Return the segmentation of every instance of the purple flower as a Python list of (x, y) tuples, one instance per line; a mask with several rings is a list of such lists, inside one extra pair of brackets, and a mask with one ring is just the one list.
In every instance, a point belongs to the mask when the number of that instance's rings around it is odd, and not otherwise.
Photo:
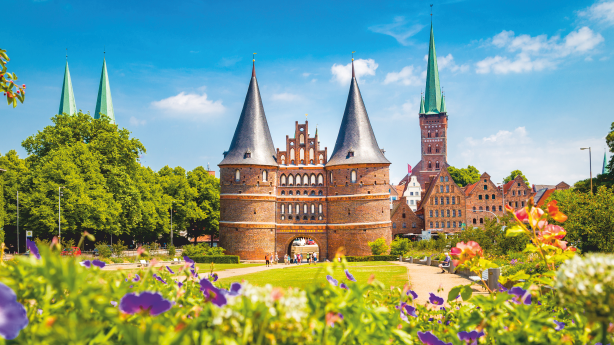
[(168, 283), (161, 278), (161, 277), (154, 273), (153, 276), (155, 279), (165, 284), (166, 284)]
[(140, 276), (137, 274), (135, 274), (135, 276), (132, 280), (133, 282), (137, 282), (140, 281)]
[(347, 270), (349, 269), (345, 269), (345, 272), (347, 279), (351, 281), (356, 282), (356, 280), (352, 274)]
[(40, 315), (42, 315), (43, 314), (43, 310), (41, 309), (37, 309), (37, 313)]
[(429, 331), (427, 332), (418, 332), (418, 337), (421, 342), (426, 345), (452, 345), (452, 343), (446, 343), (438, 338), (433, 334)]
[(119, 310), (124, 313), (130, 314), (141, 313), (141, 312), (146, 313), (152, 316), (155, 316), (167, 311), (172, 307), (172, 303), (168, 300), (164, 299), (160, 293), (156, 292), (150, 292), (146, 291), (139, 294), (133, 293), (129, 293), (122, 297), (119, 306)]
[(219, 307), (221, 307), (227, 304), (227, 300), (223, 292), (212, 284), (207, 278), (200, 280), (200, 291), (204, 293), (205, 301), (210, 302)]
[(417, 317), (416, 312), (415, 314), (416, 308), (408, 304), (406, 304), (402, 307), (401, 311), (406, 314), (415, 317)]
[(179, 288), (180, 288), (184, 285), (183, 284), (182, 282), (177, 282)]
[(558, 320), (553, 320), (556, 325), (557, 325), (555, 329), (557, 331), (561, 331), (559, 330), (565, 329), (563, 328), (567, 325), (565, 323), (557, 321)]
[(168, 266), (166, 266), (166, 268), (171, 274), (175, 274), (175, 272)]
[(338, 281), (333, 278), (332, 276), (328, 275), (327, 274), (326, 278), (330, 284), (334, 286), (338, 286)]
[(411, 293), (412, 297), (413, 300), (414, 298), (414, 300), (418, 298), (418, 294), (414, 291), (413, 290), (409, 290), (407, 293), (408, 297)]
[(340, 320), (344, 320), (344, 315), (342, 313), (338, 313), (338, 315), (340, 319)]
[(106, 263), (97, 259), (92, 261), (92, 265), (93, 265), (100, 268), (104, 268), (106, 265)]
[(482, 331), (478, 332), (479, 331), (475, 330), (470, 332), (463, 331), (458, 333), (458, 336), (459, 340), (464, 341), (468, 344), (475, 345), (477, 345), (477, 339), (486, 334)]
[(444, 307), (440, 307), (440, 310), (445, 311), (446, 311), (446, 308)]
[(499, 291), (502, 292), (506, 292), (509, 290), (506, 287), (499, 283)]
[(444, 299), (435, 295), (436, 294), (430, 293), (429, 292), (430, 296), (429, 299), (430, 303), (434, 304), (435, 305), (443, 305), (444, 303)]
[(523, 303), (526, 305), (530, 305), (531, 303), (531, 296), (530, 292), (519, 287), (512, 287), (508, 292), (508, 294), (516, 296), (516, 298), (514, 298), (513, 302), (518, 304)]
[(240, 291), (242, 287), (240, 283), (235, 283), (237, 282), (233, 283), (232, 283), (230, 288), (229, 290), (221, 289), (220, 288), (220, 292), (224, 294), (225, 296), (234, 297), (240, 295)]
[(194, 269), (189, 270), (191, 271), (193, 277), (198, 278), (198, 275)]
[(0, 283), (0, 335), (6, 339), (10, 340), (15, 338), (19, 335), (20, 331), (28, 325), (29, 321), (25, 307), (17, 301), (14, 291), (10, 288), (2, 283)]
[(90, 268), (91, 266), (91, 262), (90, 260), (87, 260), (80, 262), (80, 265), (85, 267)]
[(343, 289), (349, 290), (348, 286), (344, 283), (342, 283), (344, 282), (340, 283), (339, 287)]
[(218, 280), (218, 274), (216, 273), (214, 273), (210, 275), (209, 274), (208, 278), (210, 281), (214, 282)]
[(428, 320), (430, 322), (432, 322), (434, 320), (431, 316)]
[[(35, 243), (36, 242), (30, 241), (30, 240), (26, 238), (26, 246), (29, 251), (30, 249), (30, 253), (40, 260), (41, 256), (40, 257), (39, 251)], [(8, 337), (7, 339), (9, 339)]]
[(114, 306), (115, 307), (117, 307), (118, 303), (115, 301), (110, 301), (110, 304)]
[(187, 256), (185, 256), (183, 257), (185, 262), (190, 264), (193, 269), (195, 265), (195, 264), (194, 260), (191, 259)]
[(514, 266), (514, 265), (518, 263), (518, 260), (516, 259), (514, 259), (510, 261), (510, 265)]

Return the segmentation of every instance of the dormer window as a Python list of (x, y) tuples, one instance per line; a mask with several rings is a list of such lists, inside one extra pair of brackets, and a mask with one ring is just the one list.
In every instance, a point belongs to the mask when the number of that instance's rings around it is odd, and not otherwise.
[(251, 151), (249, 149), (245, 152), (244, 157), (245, 158), (251, 158)]
[(348, 155), (347, 153), (348, 158), (353, 157), (354, 157), (354, 152), (355, 151), (352, 150), (348, 151)]

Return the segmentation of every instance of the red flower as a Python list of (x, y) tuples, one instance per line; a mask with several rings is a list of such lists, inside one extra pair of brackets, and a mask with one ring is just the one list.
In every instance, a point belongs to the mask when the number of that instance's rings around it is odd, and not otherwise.
[(564, 228), (560, 226), (549, 224), (548, 223), (542, 233), (542, 236), (543, 240), (547, 241), (554, 240), (552, 239), (560, 240), (564, 238), (566, 234), (566, 232)]
[(458, 257), (459, 260), (453, 260), (455, 266), (463, 263), (469, 260), (477, 255), (482, 256), (483, 254), (482, 248), (480, 247), (478, 243), (473, 241), (466, 242), (468, 243), (461, 242), (457, 243), (456, 247), (451, 249), (451, 255)]
[(524, 222), (528, 222), (529, 218), (529, 216), (527, 210), (529, 210), (525, 207), (524, 207), (514, 213), (516, 217), (519, 221)]
[(548, 212), (551, 217), (556, 221), (561, 223), (566, 221), (568, 218), (566, 215), (559, 211), (556, 200), (551, 200), (547, 205)]

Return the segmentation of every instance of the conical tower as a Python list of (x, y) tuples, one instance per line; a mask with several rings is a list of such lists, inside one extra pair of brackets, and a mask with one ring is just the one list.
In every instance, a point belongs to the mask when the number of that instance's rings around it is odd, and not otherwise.
[(276, 200), (275, 191), (278, 167), (275, 150), (267, 122), (258, 86), (254, 62), (250, 82), (244, 104), (229, 150), (224, 153), (224, 159), (219, 163), (221, 184), (220, 207), (220, 244), (229, 255), (239, 255), (242, 259), (263, 260), (266, 254), (275, 252), (276, 220)]
[(425, 109), (427, 114), (436, 114), (440, 113), (441, 95), (440, 83), (439, 78), (434, 36), (432, 22), (431, 25), (427, 70), (425, 96)]
[(387, 242), (391, 242), (391, 230), (389, 198), (389, 162), (378, 145), (355, 77), (352, 58), (352, 77), (348, 98), (334, 150), (325, 167), (328, 177), (328, 250), (329, 256), (334, 255), (340, 247), (344, 247), (347, 255), (353, 256), (370, 255), (371, 253), (368, 243), (383, 237)]
[(62, 89), (60, 104), (58, 114), (62, 114), (65, 113), (69, 115), (75, 115), (77, 112), (76, 104), (70, 75), (68, 63), (66, 60), (65, 72)]
[(103, 64), (97, 99), (96, 107), (94, 116), (95, 120), (101, 118), (101, 114), (105, 114), (111, 119), (109, 123), (116, 124), (112, 100), (111, 93), (106, 64), (106, 60), (107, 59), (103, 58)]

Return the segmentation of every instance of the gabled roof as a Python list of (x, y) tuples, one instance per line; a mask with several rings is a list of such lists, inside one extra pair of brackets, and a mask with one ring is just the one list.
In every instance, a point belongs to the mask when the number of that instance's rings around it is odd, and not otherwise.
[(100, 113), (104, 114), (110, 118), (110, 123), (116, 124), (112, 100), (110, 87), (106, 65), (106, 59), (103, 58), (103, 64), (98, 94), (96, 106), (94, 116), (95, 119), (99, 119), (101, 117)]
[(437, 183), (439, 176), (443, 170), (442, 168), (432, 179), (432, 181), (429, 177), (429, 182), (430, 182), (427, 190), (423, 193), (423, 197), (421, 198), (422, 204), (421, 202), (420, 208), (424, 208), (423, 207), (422, 205), (427, 203), (426, 200), (428, 200), (434, 189), (434, 187)]
[(65, 113), (69, 115), (75, 115), (77, 112), (76, 104), (74, 96), (72, 84), (69, 70), (68, 63), (66, 62), (64, 79), (63, 83), (60, 104), (58, 114), (62, 114)]
[(345, 110), (336, 143), (330, 159), (325, 166), (329, 166), (351, 164), (390, 164), (381, 151), (378, 145), (371, 125), (369, 119), (354, 73), (353, 60), (352, 62), (352, 76), (350, 88)]
[(478, 185), (479, 181), (472, 184), (466, 186), (464, 190), (465, 194), (465, 196), (469, 196), (471, 193), (475, 188)]
[[(272, 139), (265, 114), (257, 82), (254, 63), (252, 71), (252, 75), (243, 107), (232, 141), (229, 149), (224, 155), (224, 159), (217, 165), (253, 165), (278, 166), (276, 159), (276, 151)], [(249, 150), (250, 154), (246, 155)]]
[(431, 22), (430, 40), (429, 47), (426, 82), (424, 107), (427, 114), (437, 114), (442, 112), (440, 108), (442, 104), (440, 84), (439, 80), (437, 60), (434, 39), (433, 26)]
[(510, 189), (514, 182), (514, 180), (510, 181), (505, 184), (504, 183), (503, 189), (504, 187), (504, 192), (506, 195), (509, 189)]
[(400, 207), (403, 202), (400, 201), (402, 200), (396, 200), (394, 201), (393, 202), (393, 208), (391, 210), (390, 215), (391, 219)]
[(535, 202), (538, 207), (542, 207), (545, 203), (548, 198), (557, 190), (553, 189), (547, 189), (540, 198), (539, 201), (535, 201)]
[(396, 191), (399, 196), (403, 196), (406, 189), (407, 185), (398, 185), (396, 186), (395, 187)]

